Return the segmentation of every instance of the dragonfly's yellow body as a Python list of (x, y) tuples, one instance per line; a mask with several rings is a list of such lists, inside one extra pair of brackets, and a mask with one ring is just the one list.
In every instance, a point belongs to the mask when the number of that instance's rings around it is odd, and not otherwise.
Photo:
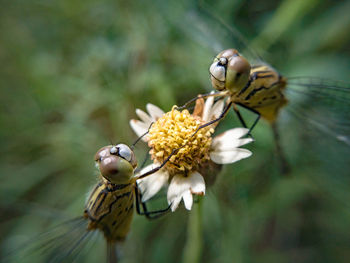
[(278, 115), (279, 110), (288, 102), (283, 92), (287, 84), (286, 79), (279, 74), (273, 69), (265, 65), (261, 66), (252, 66), (251, 68), (249, 81), (245, 87), (235, 94), (231, 94), (231, 101), (241, 104), (258, 112), (265, 119), (270, 122), (274, 122)]
[(279, 110), (288, 102), (284, 94), (284, 90), (287, 84), (286, 78), (282, 77), (279, 73), (272, 68), (266, 65), (261, 65), (251, 66), (247, 60), (239, 54), (237, 50), (233, 49), (228, 49), (219, 53), (210, 67), (211, 80), (214, 88), (224, 93), (230, 97), (230, 102), (239, 104), (259, 113), (261, 117), (272, 123), (276, 120)]
[(107, 241), (110, 242), (123, 241), (128, 233), (129, 231), (133, 215), (134, 195), (134, 183), (124, 184), (113, 184), (103, 178), (102, 178), (100, 183), (97, 184), (91, 193), (87, 201), (84, 213), (84, 217), (89, 220), (88, 227), (89, 230), (93, 230), (98, 229), (102, 231)]
[[(118, 262), (117, 249), (119, 243), (125, 240), (130, 228), (134, 212), (134, 204), (139, 215), (145, 215), (149, 220), (163, 215), (170, 210), (170, 206), (162, 210), (152, 211), (148, 211), (145, 203), (141, 201), (142, 197), (137, 186), (137, 180), (152, 174), (160, 169), (164, 164), (139, 175), (135, 175), (135, 171), (137, 164), (136, 158), (132, 149), (128, 146), (124, 144), (104, 146), (95, 153), (95, 164), (99, 171), (98, 183), (94, 187), (89, 195), (85, 207), (83, 215), (61, 224), (48, 233), (40, 237), (39, 243), (34, 242), (27, 246), (22, 252), (15, 256), (22, 260), (10, 261), (13, 262), (32, 262), (32, 254), (37, 253), (42, 262), (75, 262), (79, 254), (84, 248), (96, 230), (103, 233), (107, 249), (107, 263), (114, 263)], [(13, 259), (11, 254), (8, 259)], [(176, 153), (175, 151), (169, 158)]]
[(235, 104), (243, 106), (259, 115), (250, 129), (252, 130), (259, 119), (260, 116), (269, 122), (272, 126), (276, 140), (276, 148), (280, 157), (281, 163), (281, 170), (283, 174), (287, 174), (289, 170), (287, 162), (285, 160), (284, 155), (278, 142), (278, 133), (275, 125), (275, 121), (281, 108), (286, 105), (288, 101), (285, 96), (284, 91), (287, 85), (287, 80), (272, 68), (266, 65), (261, 65), (251, 66), (249, 62), (234, 49), (228, 49), (219, 53), (215, 58), (209, 69), (211, 77), (211, 81), (214, 88), (220, 92), (214, 95), (229, 97), (227, 106), (219, 118), (208, 123), (205, 126), (223, 118), (232, 105), (245, 128), (246, 125)]
[[(252, 65), (234, 49), (228, 49), (222, 51), (216, 56), (209, 69), (212, 86), (219, 92), (212, 94), (207, 94), (201, 97), (214, 96), (224, 96), (229, 98), (227, 107), (220, 118), (214, 121), (218, 121), (224, 117), (232, 105), (243, 125), (246, 126), (235, 104), (242, 106), (254, 112), (259, 115), (251, 128), (251, 131), (261, 116), (272, 125), (276, 139), (278, 136), (275, 121), (278, 117), (280, 109), (284, 107), (288, 102), (286, 96), (286, 92), (296, 95), (300, 94), (309, 96), (309, 100), (303, 100), (306, 104), (298, 106), (294, 101), (292, 107), (292, 113), (298, 117), (306, 117), (307, 122), (322, 131), (333, 136), (340, 141), (350, 145), (349, 130), (349, 125), (345, 120), (349, 119), (348, 114), (350, 89), (338, 82), (330, 81), (320, 78), (308, 78), (302, 77), (286, 78), (282, 76), (274, 69), (266, 64), (260, 65)], [(307, 112), (312, 108), (313, 113)], [(328, 113), (326, 117), (324, 113)]]

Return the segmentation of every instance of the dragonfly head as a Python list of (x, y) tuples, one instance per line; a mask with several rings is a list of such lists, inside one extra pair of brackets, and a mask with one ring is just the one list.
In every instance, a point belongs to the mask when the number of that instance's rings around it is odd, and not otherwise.
[(114, 146), (113, 145), (102, 147), (95, 155), (95, 161), (97, 166), (100, 171), (101, 175), (110, 182), (116, 184), (123, 184), (128, 183), (133, 176), (137, 163), (134, 153), (127, 145), (123, 144), (119, 144)]
[(228, 49), (219, 53), (214, 60), (209, 69), (211, 77), (211, 81), (214, 88), (219, 91), (227, 90), (232, 93), (236, 93), (240, 91), (246, 84), (248, 82), (251, 68), (249, 62), (234, 49)]

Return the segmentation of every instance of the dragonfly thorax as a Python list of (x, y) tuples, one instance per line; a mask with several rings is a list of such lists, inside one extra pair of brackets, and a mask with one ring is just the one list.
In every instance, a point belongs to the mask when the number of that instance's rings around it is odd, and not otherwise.
[(107, 241), (112, 242), (124, 240), (129, 230), (133, 215), (134, 193), (134, 184), (112, 184), (105, 180), (97, 184), (90, 194), (85, 207), (84, 216), (88, 221), (88, 230), (94, 230), (98, 229), (102, 231)]

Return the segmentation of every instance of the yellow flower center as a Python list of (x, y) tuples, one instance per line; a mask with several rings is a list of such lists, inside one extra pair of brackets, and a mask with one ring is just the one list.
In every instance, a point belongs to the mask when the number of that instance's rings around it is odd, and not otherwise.
[(174, 105), (173, 110), (165, 114), (154, 123), (151, 128), (148, 135), (148, 144), (151, 149), (150, 152), (152, 159), (161, 163), (171, 154), (173, 150), (185, 145), (177, 153), (173, 155), (164, 167), (171, 175), (179, 173), (186, 173), (190, 171), (197, 170), (200, 164), (210, 159), (209, 154), (209, 150), (212, 140), (211, 136), (215, 129), (208, 127), (202, 128), (193, 136), (192, 136), (200, 125), (204, 123), (199, 117), (194, 117), (186, 110), (181, 111), (176, 110)]

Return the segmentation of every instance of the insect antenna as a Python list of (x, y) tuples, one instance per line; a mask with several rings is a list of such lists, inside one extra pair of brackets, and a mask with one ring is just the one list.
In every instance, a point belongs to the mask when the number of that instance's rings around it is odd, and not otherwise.
[(231, 34), (231, 38), (233, 36), (235, 41), (239, 47), (239, 49), (241, 49), (240, 47), (245, 48), (244, 52), (248, 52), (250, 56), (257, 59), (258, 60), (263, 61), (262, 57), (258, 54), (258, 52), (251, 47), (248, 43), (250, 43), (248, 41), (236, 28), (232, 27), (228, 24), (217, 14), (213, 13), (213, 8), (207, 4), (204, 0), (199, 0), (199, 10), (206, 14), (213, 20), (217, 22)]
[(211, 91), (211, 92), (203, 94), (201, 94), (195, 97), (188, 101), (183, 105), (179, 107), (176, 107), (175, 109), (180, 111), (184, 109), (189, 109), (188, 106), (193, 103), (197, 101), (197, 100), (202, 98), (204, 99), (210, 97), (219, 97), (219, 99), (220, 99), (226, 95), (225, 92), (220, 91), (216, 92)]
[(145, 136), (149, 133), (149, 131), (151, 128), (154, 122), (152, 122), (148, 128), (147, 132), (146, 132), (143, 134), (138, 138), (136, 140), (131, 146), (130, 148), (133, 150), (138, 142)]
[(146, 154), (141, 165), (137, 168), (135, 169), (135, 173), (137, 173), (141, 170), (143, 169), (149, 158), (149, 154), (147, 151)]
[(114, 143), (112, 139), (109, 139), (110, 145), (116, 145), (116, 143)]

